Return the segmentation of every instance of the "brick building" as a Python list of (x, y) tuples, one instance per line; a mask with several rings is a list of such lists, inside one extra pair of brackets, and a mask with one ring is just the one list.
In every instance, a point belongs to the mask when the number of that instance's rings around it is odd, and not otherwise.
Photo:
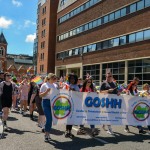
[(58, 76), (62, 76), (68, 73), (73, 72), (77, 74), (81, 77), (85, 78), (87, 73), (93, 76), (97, 84), (100, 84), (105, 78), (106, 68), (110, 68), (112, 72), (115, 79), (120, 83), (126, 82), (130, 82), (135, 75), (141, 79), (140, 85), (146, 82), (150, 84), (150, 80), (149, 76), (150, 70), (150, 0), (120, 0), (122, 1), (114, 0), (60, 0), (58, 9), (57, 18), (57, 37), (56, 48), (55, 71)]
[(6, 72), (6, 71), (11, 73), (12, 74), (17, 76), (18, 75), (25, 75), (27, 74), (27, 70), (29, 70), (30, 74), (34, 74), (33, 59), (33, 57), (28, 55), (25, 55), (7, 54), (7, 46), (8, 44), (5, 37), (3, 33), (1, 33), (0, 36), (0, 72), (1, 70), (5, 72)]
[(55, 66), (55, 55), (56, 37), (56, 29), (57, 13), (58, 1), (60, 0), (40, 0), (38, 1), (37, 20), (37, 46), (38, 44), (37, 51), (38, 51), (37, 58), (37, 74), (41, 75), (45, 75), (50, 72), (54, 72)]

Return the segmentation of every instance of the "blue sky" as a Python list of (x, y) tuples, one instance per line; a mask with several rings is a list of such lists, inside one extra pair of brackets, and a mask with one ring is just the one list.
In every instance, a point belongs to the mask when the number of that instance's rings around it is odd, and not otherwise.
[(16, 54), (25, 54), (32, 55), (33, 53), (33, 40), (35, 37), (36, 28), (36, 24), (37, 2), (39, 0), (0, 0), (0, 33), (2, 30), (8, 43), (7, 53)]

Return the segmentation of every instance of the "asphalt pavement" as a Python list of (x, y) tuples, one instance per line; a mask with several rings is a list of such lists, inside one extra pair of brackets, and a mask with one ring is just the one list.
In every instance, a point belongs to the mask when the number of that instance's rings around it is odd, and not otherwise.
[(45, 143), (44, 140), (44, 133), (41, 132), (41, 128), (39, 128), (36, 124), (38, 123), (35, 121), (31, 121), (28, 113), (26, 117), (22, 117), (18, 112), (15, 113), (10, 113), (8, 123), (9, 131), (4, 133), (4, 138), (0, 140), (0, 150), (48, 150), (46, 149), (52, 150), (56, 149), (67, 150), (101, 150), (99, 149), (106, 150), (150, 150), (150, 136), (149, 134), (141, 135), (138, 134), (138, 129), (134, 127), (129, 127), (131, 132), (129, 133), (125, 133), (124, 131), (124, 127), (122, 126), (112, 126), (114, 133), (114, 135), (110, 135), (106, 133), (107, 132), (102, 129), (102, 126), (95, 126), (100, 130), (100, 134), (94, 138), (90, 136), (90, 131), (86, 125), (87, 134), (85, 135), (77, 135), (78, 126), (73, 126), (73, 134), (76, 136), (72, 139), (64, 137), (65, 125), (53, 126), (52, 130), (51, 131), (51, 137), (52, 139), (50, 143)]

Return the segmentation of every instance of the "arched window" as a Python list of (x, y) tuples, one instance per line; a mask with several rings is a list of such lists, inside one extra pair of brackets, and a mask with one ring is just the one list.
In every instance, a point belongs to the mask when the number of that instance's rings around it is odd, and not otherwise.
[(3, 56), (4, 54), (4, 48), (2, 47), (0, 47), (0, 55)]

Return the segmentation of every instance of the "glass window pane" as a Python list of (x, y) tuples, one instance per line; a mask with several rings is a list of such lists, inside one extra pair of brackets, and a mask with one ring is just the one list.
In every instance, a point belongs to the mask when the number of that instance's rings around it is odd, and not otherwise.
[[(146, 73), (150, 73), (150, 66), (144, 66), (143, 68), (143, 72)], [(150, 79), (149, 78), (149, 80), (150, 80)]]
[(114, 40), (112, 39), (110, 40), (109, 41), (109, 48), (113, 47), (113, 44)]
[(79, 30), (80, 30), (80, 33), (83, 32), (83, 26), (81, 26)]
[(130, 67), (135, 66), (135, 61), (128, 61), (128, 67)]
[(144, 33), (144, 40), (150, 39), (150, 30), (145, 30)]
[(82, 11), (84, 10), (83, 5), (80, 7), (81, 12)]
[(83, 49), (83, 53), (87, 53), (87, 47), (86, 45)]
[(103, 44), (103, 49), (105, 49), (109, 47), (109, 41), (104, 41)]
[(122, 45), (126, 44), (126, 36), (122, 36), (121, 38), (120, 36), (120, 45)]
[(150, 58), (148, 59), (143, 59), (143, 66), (147, 66), (150, 65)]
[(92, 47), (92, 51), (95, 51), (96, 49), (96, 44), (93, 44)]
[(135, 67), (135, 73), (142, 73), (142, 67)]
[(128, 73), (134, 73), (134, 67), (130, 67), (129, 69), (128, 67)]
[(85, 31), (89, 29), (88, 26), (88, 25), (87, 23), (84, 27), (84, 29)]
[(79, 53), (79, 49), (77, 49), (79, 48), (75, 49), (75, 55), (78, 55)]
[(104, 23), (107, 23), (108, 21), (108, 15), (106, 16), (104, 16)]
[(137, 3), (137, 10), (140, 10), (144, 8), (144, 0), (140, 1)]
[(101, 24), (101, 18), (97, 20), (97, 25), (100, 26)]
[(125, 16), (126, 14), (126, 8), (122, 8), (124, 9), (121, 9), (121, 17)]
[(76, 29), (73, 30), (73, 35), (76, 35)]
[(73, 32), (71, 30), (69, 34), (71, 37), (73, 34)]
[(145, 0), (145, 7), (149, 7), (150, 5), (150, 0)]
[(129, 43), (134, 43), (135, 41), (135, 34), (130, 34), (129, 37)]
[(115, 12), (115, 19), (121, 18), (120, 17), (120, 10), (119, 10)]
[(85, 5), (86, 9), (89, 8), (89, 3), (88, 1)]
[(136, 3), (131, 5), (130, 6), (130, 13), (132, 13), (136, 11)]
[(136, 42), (141, 41), (143, 41), (143, 31), (136, 33)]
[(90, 22), (89, 25), (89, 29), (92, 29), (92, 22)]
[(97, 43), (97, 50), (101, 50), (102, 48), (101, 42)]
[(97, 20), (93, 21), (93, 27), (94, 29), (97, 25)]
[(115, 38), (117, 39), (114, 39), (113, 44), (113, 46), (119, 46), (119, 38)]
[(72, 56), (72, 50), (69, 51), (69, 56)]
[(114, 13), (113, 13), (109, 15), (109, 21), (113, 21), (115, 17)]
[(92, 45), (88, 45), (88, 52), (91, 52), (92, 50)]

